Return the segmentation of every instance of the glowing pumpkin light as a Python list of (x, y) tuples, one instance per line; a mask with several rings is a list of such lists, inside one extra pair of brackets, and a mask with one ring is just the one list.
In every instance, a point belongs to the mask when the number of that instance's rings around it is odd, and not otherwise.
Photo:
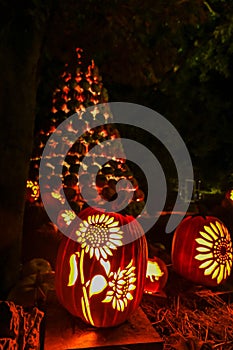
[(76, 215), (74, 211), (72, 210), (61, 210), (58, 215), (57, 221), (58, 223), (58, 227), (62, 229), (70, 225), (75, 218)]
[(191, 216), (184, 219), (177, 228), (173, 237), (172, 252), (172, 261), (174, 270), (181, 275), (193, 282), (209, 286), (216, 286), (224, 282), (231, 273), (233, 253), (232, 252), (232, 244), (230, 235), (224, 224), (218, 219), (214, 217)]
[[(104, 213), (91, 208), (87, 208), (78, 215), (83, 221), (77, 226), (75, 222), (70, 223), (71, 232), (77, 237), (77, 241), (64, 237), (60, 245), (57, 257), (55, 283), (57, 296), (61, 304), (72, 314), (81, 318), (86, 322), (97, 327), (108, 327), (115, 326), (125, 321), (128, 317), (138, 306), (142, 298), (146, 276), (147, 258), (147, 243), (140, 224), (132, 217), (123, 215), (116, 213)], [(124, 244), (130, 241), (129, 237), (137, 239), (130, 243)], [(123, 226), (129, 223), (133, 223), (133, 228), (130, 226)]]
[(231, 190), (230, 193), (230, 200), (233, 201), (233, 190)]
[(168, 276), (168, 272), (166, 264), (159, 258), (155, 257), (151, 259), (148, 259), (147, 266), (146, 277), (146, 281), (144, 289), (144, 292), (150, 294), (161, 292), (164, 287), (165, 287), (167, 280)]
[(226, 196), (226, 200), (227, 199), (232, 202), (233, 202), (233, 189), (229, 189), (231, 190), (227, 191), (225, 198)]
[(38, 200), (40, 194), (39, 189), (39, 185), (37, 181), (27, 180), (26, 189), (27, 189), (26, 194), (26, 200), (32, 203)]

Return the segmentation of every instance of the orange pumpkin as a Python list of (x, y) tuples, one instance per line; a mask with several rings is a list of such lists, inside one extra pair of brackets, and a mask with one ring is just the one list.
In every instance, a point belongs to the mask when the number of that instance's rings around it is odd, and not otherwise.
[[(138, 306), (141, 300), (143, 293), (146, 275), (147, 259), (147, 244), (141, 225), (132, 217), (123, 215), (116, 213), (105, 213), (91, 208), (87, 208), (78, 215), (82, 222), (78, 224), (74, 222), (70, 224), (72, 237), (77, 237), (76, 242), (70, 238), (64, 237), (60, 245), (57, 256), (55, 284), (57, 296), (61, 304), (72, 314), (80, 317), (86, 322), (94, 326), (101, 327), (108, 327), (115, 326), (125, 321), (128, 317)], [(133, 225), (123, 226), (129, 223)]]
[(172, 261), (174, 270), (184, 277), (196, 283), (197, 283), (209, 286), (216, 286), (224, 282), (231, 273), (233, 255), (232, 254), (232, 244), (230, 235), (225, 225), (217, 218), (209, 216), (189, 216), (182, 221), (177, 228), (174, 234), (172, 246)]
[(156, 257), (152, 258), (149, 258), (147, 264), (146, 281), (145, 285), (144, 290), (145, 293), (152, 294), (157, 292), (161, 292), (164, 287), (165, 287), (168, 277), (168, 272), (166, 264), (160, 258)]
[(231, 202), (233, 203), (233, 189), (231, 189), (227, 191), (225, 197), (227, 199)]
[(33, 203), (38, 200), (38, 199), (40, 195), (39, 186), (37, 181), (27, 180), (26, 191), (26, 201)]

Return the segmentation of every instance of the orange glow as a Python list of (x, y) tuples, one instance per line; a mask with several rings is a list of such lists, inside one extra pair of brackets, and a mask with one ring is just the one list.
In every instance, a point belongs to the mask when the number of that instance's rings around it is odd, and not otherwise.
[[(122, 233), (119, 226), (119, 222), (115, 220), (112, 215), (104, 214), (89, 215), (86, 220), (80, 223), (77, 231), (76, 229), (77, 240), (80, 244), (81, 251), (71, 255), (69, 261), (70, 266), (69, 281), (67, 286), (71, 287), (75, 285), (79, 275), (83, 294), (81, 298), (81, 305), (83, 315), (88, 322), (93, 324), (93, 321), (90, 308), (90, 298), (94, 295), (102, 293), (108, 286), (108, 290), (102, 303), (109, 303), (110, 307), (122, 313), (127, 307), (130, 301), (134, 299), (134, 291), (136, 288), (136, 268), (133, 263), (133, 259), (129, 262), (127, 266), (123, 269), (119, 267), (117, 271), (111, 271), (111, 264), (108, 258), (113, 255), (113, 251), (122, 245)], [(84, 267), (86, 254), (91, 260), (94, 256), (104, 268), (105, 276), (98, 274), (93, 277), (89, 280), (85, 280)], [(79, 259), (77, 261), (77, 255)]]
[(34, 201), (38, 200), (39, 196), (39, 185), (37, 181), (35, 181), (27, 180), (27, 184), (26, 187), (31, 189), (31, 191), (32, 191), (30, 195), (34, 200)]
[(225, 226), (217, 221), (216, 222), (204, 227), (203, 231), (199, 232), (200, 234), (200, 238), (195, 238), (198, 245), (196, 249), (199, 254), (194, 257), (202, 263), (198, 268), (204, 269), (204, 275), (206, 276), (211, 275), (212, 279), (217, 279), (217, 284), (219, 284), (230, 275), (231, 272), (233, 255), (232, 248), (232, 244), (229, 232)]
[(66, 113), (67, 113), (71, 110), (68, 109), (66, 104), (64, 104), (63, 106), (62, 104), (61, 110), (65, 112)]
[[(87, 102), (95, 105), (100, 103), (101, 93), (103, 85), (101, 76), (99, 76), (98, 68), (95, 65), (94, 59), (92, 60), (90, 65), (87, 67), (87, 71), (83, 72), (81, 69), (81, 63), (82, 65), (81, 57), (83, 50), (79, 48), (76, 48), (77, 60), (77, 64), (78, 66), (75, 74), (68, 72), (69, 64), (65, 64), (66, 69), (60, 76), (64, 83), (64, 86), (56, 89), (53, 95), (53, 103), (52, 112), (55, 113), (59, 110), (53, 106), (58, 102), (59, 103), (61, 97), (64, 101), (72, 100), (67, 96), (73, 90), (77, 91), (77, 96), (72, 98), (73, 100), (77, 100), (80, 103), (78, 107), (73, 107), (76, 112), (87, 109), (82, 105), (83, 102)], [(65, 104), (59, 108), (67, 114), (71, 111)], [(83, 81), (88, 83), (86, 88), (81, 86), (80, 86)], [(98, 85), (99, 88), (97, 92), (93, 87), (93, 83)], [(86, 89), (90, 92), (88, 98), (85, 94)], [(77, 85), (73, 84), (73, 79)], [(62, 95), (60, 94), (62, 91)]]
[(55, 199), (59, 200), (63, 205), (65, 200), (62, 198), (62, 197), (60, 193), (58, 192), (53, 191), (52, 193), (51, 191), (51, 196)]
[(107, 131), (105, 129), (103, 130), (98, 134), (103, 137), (107, 137), (108, 135)]
[(76, 215), (74, 211), (70, 210), (65, 210), (61, 215), (61, 216), (67, 225), (70, 225), (73, 220), (75, 219)]
[(147, 265), (146, 278), (149, 278), (151, 282), (154, 282), (159, 280), (164, 274), (164, 272), (162, 272), (157, 262), (156, 261), (152, 261), (148, 260)]
[(69, 281), (67, 285), (69, 286), (73, 286), (75, 283), (78, 277), (78, 272), (76, 258), (76, 254), (72, 254), (70, 258), (70, 268)]
[(135, 281), (136, 282), (135, 266), (133, 266), (133, 261), (132, 259), (125, 269), (121, 270), (120, 267), (117, 272), (118, 273), (112, 272), (109, 275), (110, 280), (109, 285), (111, 288), (111, 290), (107, 292), (105, 299), (101, 302), (106, 303), (112, 303), (112, 308), (117, 310), (123, 312), (128, 305), (129, 301), (133, 300), (133, 296), (132, 292), (136, 289)]
[(71, 74), (69, 72), (64, 80), (66, 81), (64, 82), (68, 82), (71, 78)]
[[(117, 247), (122, 245), (122, 237), (123, 233), (120, 229), (118, 221), (114, 221), (114, 217), (105, 214), (99, 215), (93, 216), (89, 215), (87, 219), (80, 223), (79, 228), (76, 232), (77, 238), (77, 242), (80, 243), (82, 248), (85, 248), (85, 252), (89, 254), (91, 259), (94, 255), (98, 261), (101, 257), (106, 260), (108, 255), (113, 256), (112, 249), (117, 249)], [(102, 247), (98, 245), (102, 244)]]
[(67, 95), (69, 93), (70, 89), (66, 86), (63, 87), (63, 92)]
[(76, 91), (80, 94), (84, 92), (84, 90), (85, 89), (81, 88), (78, 84), (75, 88)]
[(230, 200), (232, 200), (233, 202), (233, 190), (231, 190), (230, 193)]
[(163, 260), (155, 256), (156, 257), (150, 258), (148, 259), (147, 263), (146, 280), (144, 288), (144, 293), (154, 294), (162, 291), (166, 284), (168, 276), (168, 272), (167, 267)]
[(77, 98), (78, 101), (80, 102), (84, 102), (85, 101), (85, 97), (83, 95), (79, 95)]

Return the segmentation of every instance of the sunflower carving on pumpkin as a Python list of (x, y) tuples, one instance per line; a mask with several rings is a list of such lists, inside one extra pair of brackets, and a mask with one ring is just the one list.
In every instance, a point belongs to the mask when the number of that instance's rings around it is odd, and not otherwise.
[(74, 211), (72, 210), (65, 210), (61, 215), (61, 216), (66, 224), (69, 226), (74, 219), (75, 219), (76, 215)]
[(136, 285), (134, 283), (136, 282), (135, 271), (136, 267), (132, 265), (134, 264), (132, 259), (123, 271), (119, 268), (117, 272), (111, 272), (109, 275), (109, 280), (108, 284), (111, 289), (106, 294), (106, 298), (101, 302), (106, 303), (112, 302), (112, 308), (123, 312), (129, 301), (133, 299), (132, 291), (136, 289)]
[[(105, 288), (109, 288), (103, 301), (103, 303), (112, 303), (112, 308), (117, 310), (123, 312), (128, 305), (129, 301), (133, 300), (133, 296), (132, 292), (136, 289), (136, 276), (135, 272), (136, 268), (133, 264), (133, 258), (124, 269), (120, 268), (116, 271), (111, 271), (111, 264), (108, 257), (113, 255), (112, 250), (116, 250), (120, 246), (122, 246), (123, 233), (119, 226), (119, 221), (115, 220), (113, 216), (102, 214), (98, 214), (96, 215), (89, 215), (86, 220), (83, 220), (76, 231), (77, 241), (81, 245), (81, 250), (71, 255), (69, 263), (70, 263), (70, 269), (69, 280), (67, 286), (72, 286), (76, 283), (80, 270), (80, 277), (83, 288), (84, 294), (82, 298), (82, 307), (84, 314), (86, 320), (92, 323), (92, 319), (89, 311), (89, 302), (87, 297), (87, 293), (90, 299), (93, 295), (101, 293)], [(91, 280), (85, 281), (83, 272), (84, 266), (84, 254), (89, 254), (91, 260), (94, 256), (100, 263), (105, 270), (106, 276), (101, 275), (99, 274), (94, 276)], [(86, 292), (88, 287), (89, 293)]]
[(116, 250), (118, 246), (122, 246), (122, 241), (123, 233), (119, 227), (119, 222), (115, 221), (114, 217), (104, 214), (99, 214), (95, 215), (89, 215), (87, 219), (80, 223), (78, 230), (75, 232), (77, 236), (77, 241), (81, 246), (82, 249), (85, 249), (85, 253), (89, 253), (91, 259), (94, 255), (98, 261), (101, 257), (106, 260), (108, 256), (113, 256), (112, 250)]
[(230, 274), (231, 272), (233, 254), (232, 253), (232, 244), (229, 232), (224, 225), (217, 221), (214, 222), (216, 223), (210, 222), (208, 226), (204, 226), (204, 230), (199, 232), (200, 237), (196, 238), (196, 242), (199, 243), (195, 250), (199, 253), (195, 257), (195, 259), (202, 262), (199, 268), (204, 269), (204, 275), (206, 276), (210, 275), (212, 279), (217, 279), (217, 284), (220, 284), (223, 279), (225, 280)]

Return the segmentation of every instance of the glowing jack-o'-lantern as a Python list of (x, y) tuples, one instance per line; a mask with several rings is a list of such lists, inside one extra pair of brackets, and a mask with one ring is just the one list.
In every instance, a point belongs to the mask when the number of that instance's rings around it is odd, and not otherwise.
[(172, 260), (174, 270), (184, 277), (194, 282), (209, 286), (216, 286), (224, 282), (231, 273), (233, 253), (232, 252), (232, 244), (230, 235), (224, 224), (218, 219), (214, 217), (190, 216), (183, 220), (177, 228), (173, 237), (172, 252)]
[(32, 203), (38, 200), (40, 193), (39, 189), (39, 185), (37, 181), (27, 180), (26, 190), (27, 188), (26, 195), (26, 200), (31, 203)]
[(226, 199), (227, 199), (233, 203), (233, 189), (229, 189), (231, 190), (227, 191), (226, 196), (225, 195)]
[(157, 257), (152, 258), (154, 259), (148, 259), (147, 266), (146, 277), (146, 281), (145, 285), (144, 290), (145, 293), (152, 294), (157, 292), (161, 292), (164, 287), (165, 287), (167, 280), (168, 276), (168, 272), (166, 264), (159, 258)]
[(230, 193), (230, 200), (233, 201), (233, 190), (231, 190)]
[(76, 216), (75, 212), (72, 210), (71, 209), (69, 210), (65, 209), (67, 210), (61, 210), (58, 215), (57, 222), (59, 228), (62, 229), (70, 225), (75, 218)]
[[(91, 208), (87, 208), (78, 215), (83, 220), (77, 227), (76, 223), (68, 220), (71, 230), (77, 241), (64, 237), (60, 245), (57, 256), (55, 284), (57, 296), (61, 304), (72, 314), (80, 317), (86, 322), (98, 327), (108, 327), (117, 325), (124, 322), (128, 317), (138, 306), (142, 298), (146, 276), (147, 258), (147, 244), (141, 225), (132, 217), (123, 215), (116, 213), (104, 213)], [(129, 223), (133, 226), (123, 226)], [(133, 242), (131, 238), (136, 238)]]

